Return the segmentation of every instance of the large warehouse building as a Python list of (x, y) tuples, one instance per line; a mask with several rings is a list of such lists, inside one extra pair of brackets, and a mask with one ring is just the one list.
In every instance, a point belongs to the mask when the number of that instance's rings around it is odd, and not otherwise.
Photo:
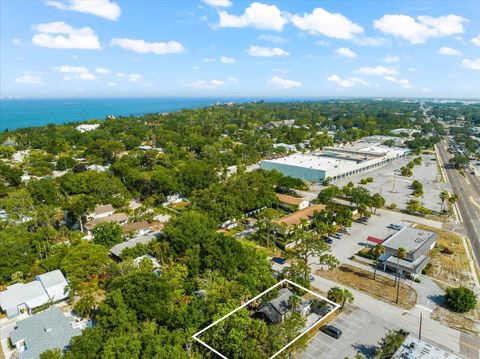
[(304, 154), (299, 153), (271, 160), (262, 160), (260, 166), (262, 169), (271, 170), (275, 169), (285, 175), (312, 182), (321, 182), (328, 178), (335, 179), (344, 178), (350, 175), (381, 166), (398, 158), (403, 157), (410, 151), (408, 149), (396, 147), (391, 147), (359, 141), (355, 145), (340, 147), (327, 147), (323, 151)]

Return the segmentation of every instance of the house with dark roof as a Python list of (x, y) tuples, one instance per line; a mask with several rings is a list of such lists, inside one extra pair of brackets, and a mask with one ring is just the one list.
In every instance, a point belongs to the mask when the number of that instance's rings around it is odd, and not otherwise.
[[(288, 300), (295, 294), (288, 288), (281, 288), (278, 296), (267, 303), (261, 305), (259, 309), (254, 313), (254, 317), (260, 318), (264, 320), (270, 324), (277, 324), (282, 322), (291, 314), (292, 308)], [(296, 309), (297, 312), (301, 314), (302, 317), (306, 317), (310, 312), (310, 301), (302, 298), (300, 303)]]
[(25, 319), (18, 321), (14, 330), (9, 333), (9, 337), (18, 354), (18, 358), (23, 359), (35, 359), (39, 358), (40, 354), (46, 350), (58, 348), (64, 351), (69, 343), (71, 338), (81, 334), (81, 329), (73, 327), (74, 320), (72, 316), (66, 316), (58, 307), (54, 307), (40, 313)]

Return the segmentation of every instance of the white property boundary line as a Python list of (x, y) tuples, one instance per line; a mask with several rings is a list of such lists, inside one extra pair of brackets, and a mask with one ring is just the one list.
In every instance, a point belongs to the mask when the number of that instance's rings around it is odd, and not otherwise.
[(326, 301), (335, 307), (331, 311), (308, 327), (308, 328), (287, 344), (276, 353), (268, 359), (273, 359), (285, 350), (304, 335), (312, 328), (317, 325), (319, 321), (328, 317), (333, 313), (340, 308), (340, 305), (314, 292), (287, 279), (283, 279), (283, 280), (248, 301), (241, 306), (237, 308), (193, 335), (192, 338), (219, 356), (224, 359), (230, 359), (222, 354), (200, 339), (199, 340), (199, 336), (209, 329), (233, 314), (242, 309), (272, 290), (284, 284), (284, 283), (288, 283), (321, 299)]

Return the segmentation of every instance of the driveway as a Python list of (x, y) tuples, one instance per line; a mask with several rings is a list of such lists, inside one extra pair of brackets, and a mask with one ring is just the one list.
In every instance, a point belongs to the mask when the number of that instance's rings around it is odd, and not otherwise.
[(304, 352), (298, 355), (297, 358), (302, 359), (311, 359), (324, 358), (329, 359), (344, 358), (348, 357), (353, 358), (358, 351), (366, 357), (371, 357), (375, 351), (375, 347), (389, 329), (400, 329), (387, 322), (381, 317), (365, 310), (352, 306), (347, 309), (351, 311), (350, 313), (343, 313), (332, 321), (330, 324), (342, 330), (342, 335), (339, 339), (335, 339), (319, 331), (313, 338)]

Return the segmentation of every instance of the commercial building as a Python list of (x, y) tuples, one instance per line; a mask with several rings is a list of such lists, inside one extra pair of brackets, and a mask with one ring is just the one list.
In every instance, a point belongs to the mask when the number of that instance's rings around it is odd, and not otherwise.
[(36, 276), (34, 281), (27, 283), (17, 283), (7, 287), (5, 291), (0, 292), (0, 308), (6, 313), (8, 317), (13, 317), (17, 315), (22, 311), (27, 311), (30, 315), (34, 309), (50, 302), (57, 302), (66, 299), (69, 293), (68, 283), (60, 270), (56, 270)]
[(14, 330), (9, 333), (9, 337), (18, 354), (18, 358), (23, 359), (35, 359), (39, 358), (40, 354), (46, 350), (58, 348), (64, 350), (68, 345), (72, 337), (81, 334), (81, 329), (73, 326), (74, 320), (72, 316), (67, 316), (58, 308), (54, 307), (33, 316), (17, 322)]
[[(426, 266), (430, 259), (428, 255), (430, 250), (434, 247), (437, 237), (435, 233), (413, 227), (404, 227), (385, 240), (382, 244), (385, 249), (385, 253), (379, 258), (384, 270), (389, 269), (396, 271), (398, 266), (400, 274), (409, 273), (413, 275), (421, 273), (421, 270)], [(406, 252), (403, 258), (398, 259), (396, 255), (399, 248), (403, 248)]]
[(392, 358), (395, 359), (440, 359), (438, 358), (447, 359), (460, 359), (460, 357), (445, 351), (422, 340), (416, 338), (409, 334), (405, 339), (405, 340), (400, 347), (394, 354)]
[(323, 182), (326, 178), (337, 179), (344, 178), (351, 175), (372, 169), (386, 164), (398, 158), (404, 157), (409, 151), (408, 149), (396, 147), (390, 147), (375, 143), (360, 141), (353, 145), (340, 147), (327, 147), (323, 151), (304, 154), (298, 153), (275, 159), (261, 161), (260, 166), (262, 169), (271, 170), (275, 169), (285, 175), (312, 182)]

